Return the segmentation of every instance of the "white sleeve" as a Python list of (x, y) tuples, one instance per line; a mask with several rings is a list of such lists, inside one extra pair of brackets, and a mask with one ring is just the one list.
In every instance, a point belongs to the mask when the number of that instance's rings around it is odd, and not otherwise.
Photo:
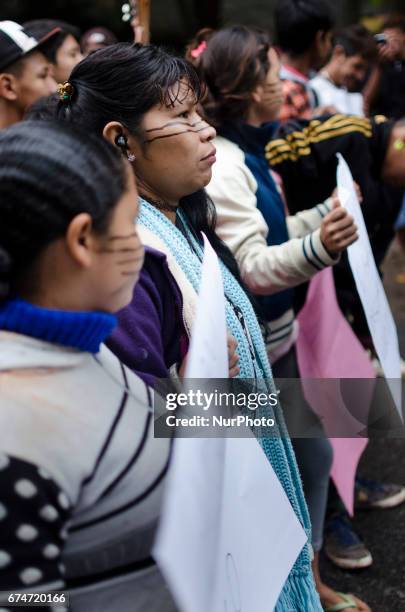
[(309, 279), (318, 271), (337, 262), (325, 250), (320, 239), (320, 230), (317, 229), (303, 238), (296, 238), (276, 246), (268, 246), (266, 241), (269, 229), (257, 206), (256, 195), (257, 184), (253, 175), (244, 163), (243, 152), (236, 147), (238, 153), (230, 149), (220, 152), (217, 163), (214, 167), (212, 180), (207, 190), (215, 205), (218, 217), (217, 232), (233, 253), (239, 265), (243, 280), (253, 293), (267, 295), (303, 283)]

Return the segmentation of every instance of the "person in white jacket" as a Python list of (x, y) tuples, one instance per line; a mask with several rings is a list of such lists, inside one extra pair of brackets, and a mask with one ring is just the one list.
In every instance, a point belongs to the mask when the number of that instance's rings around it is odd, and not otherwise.
[[(266, 32), (241, 26), (234, 26), (207, 35), (204, 49), (199, 41), (196, 54), (190, 53), (207, 87), (207, 92), (203, 104), (206, 117), (217, 129), (219, 135), (216, 139), (217, 162), (213, 169), (213, 176), (207, 190), (215, 205), (218, 219), (216, 231), (236, 256), (245, 285), (257, 296), (267, 325), (267, 348), (274, 375), (283, 378), (300, 378), (294, 346), (299, 330), (294, 316), (292, 288), (310, 279), (319, 271), (337, 262), (340, 253), (357, 239), (357, 230), (352, 219), (334, 196), (310, 210), (290, 217), (277, 179), (269, 170), (264, 148), (277, 128), (277, 119), (283, 99), (279, 74), (279, 60)], [(320, 424), (317, 437), (305, 438), (306, 433), (295, 428), (295, 435), (302, 436), (293, 440), (312, 522), (312, 543), (315, 553), (313, 570), (322, 605), (331, 610), (346, 603), (346, 607), (366, 612), (370, 608), (357, 598), (336, 592), (322, 582), (319, 572), (319, 553), (322, 543), (324, 521), (332, 456), (330, 444), (320, 433)], [(302, 392), (295, 398), (293, 412), (305, 417), (304, 421), (313, 425), (315, 420)]]

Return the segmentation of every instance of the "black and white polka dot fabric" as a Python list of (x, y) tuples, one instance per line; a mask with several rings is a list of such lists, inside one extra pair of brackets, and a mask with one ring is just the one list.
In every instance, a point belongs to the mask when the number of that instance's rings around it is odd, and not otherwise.
[[(66, 495), (43, 469), (14, 457), (0, 453), (0, 591), (15, 591), (34, 590), (47, 591), (51, 589), (62, 589), (64, 585), (61, 557), (65, 534), (65, 526), (68, 520), (70, 504)], [(4, 602), (0, 603), (0, 612), (5, 608), (1, 607)]]

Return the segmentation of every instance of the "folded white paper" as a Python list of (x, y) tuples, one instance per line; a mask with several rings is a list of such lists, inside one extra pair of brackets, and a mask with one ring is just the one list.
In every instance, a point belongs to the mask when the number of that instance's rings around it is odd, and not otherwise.
[(399, 346), (396, 325), (376, 266), (362, 212), (358, 199), (350, 170), (342, 155), (338, 154), (339, 161), (337, 173), (338, 194), (341, 204), (351, 213), (358, 228), (359, 239), (347, 249), (349, 261), (376, 351), (389, 386), (398, 412), (402, 420), (401, 393), (401, 372)]

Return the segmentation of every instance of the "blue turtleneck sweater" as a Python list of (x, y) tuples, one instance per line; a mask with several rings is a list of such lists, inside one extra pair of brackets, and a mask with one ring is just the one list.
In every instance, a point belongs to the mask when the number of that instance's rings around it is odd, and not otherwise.
[(0, 305), (0, 329), (22, 334), (45, 341), (78, 349), (85, 352), (98, 353), (101, 344), (112, 332), (117, 323), (116, 317), (110, 314), (95, 312), (78, 312), (48, 309), (33, 305), (19, 298), (15, 298), (7, 301)]

